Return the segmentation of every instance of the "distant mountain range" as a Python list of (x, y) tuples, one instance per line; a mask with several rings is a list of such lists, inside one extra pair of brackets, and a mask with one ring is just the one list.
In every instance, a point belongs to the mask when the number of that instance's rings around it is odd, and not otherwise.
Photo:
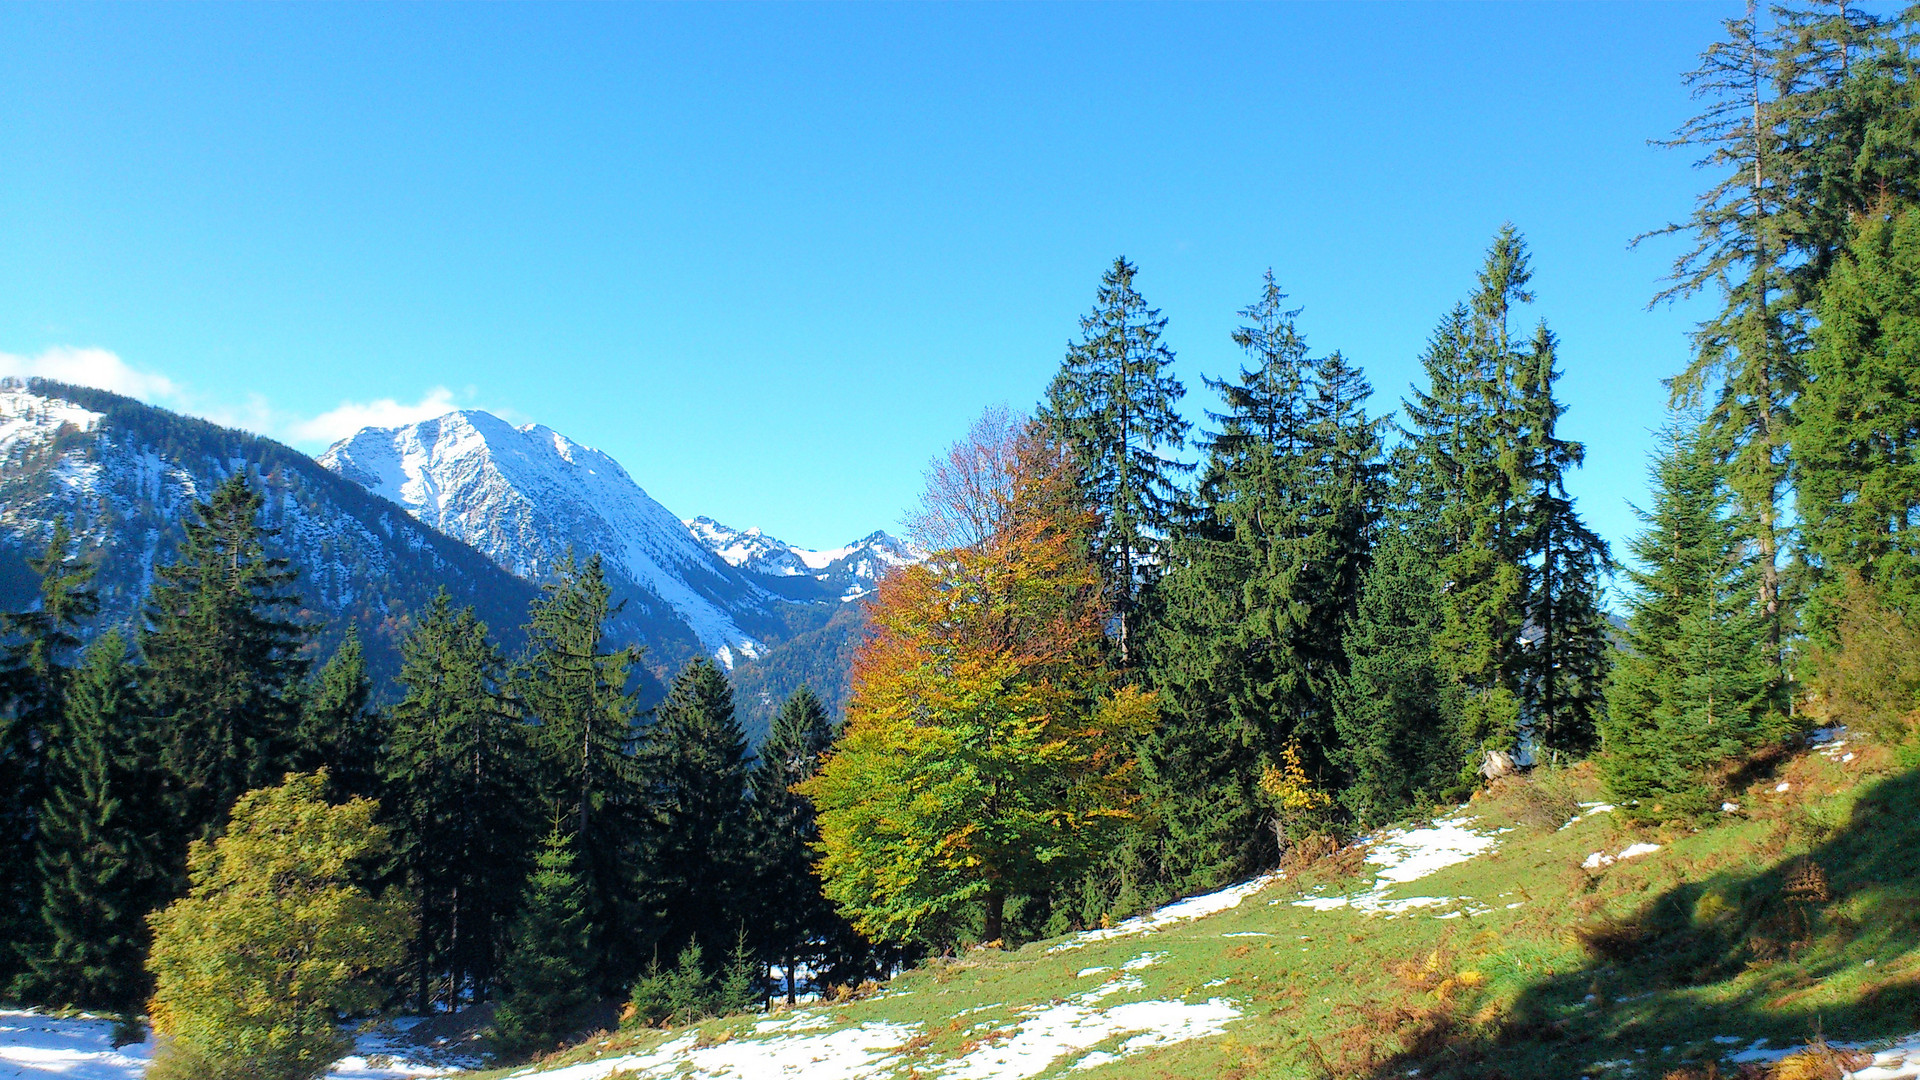
[(0, 602), (18, 606), (32, 595), (24, 558), (44, 542), (56, 515), (73, 517), (84, 543), (98, 552), (106, 623), (132, 621), (156, 562), (170, 556), (188, 505), (242, 467), (259, 477), (279, 549), (296, 563), (311, 616), (330, 625), (323, 650), (351, 623), (359, 625), (383, 674), (397, 668), (397, 646), (415, 611), (442, 585), (476, 607), (508, 648), (517, 648), (528, 602), (565, 554), (601, 554), (621, 608), (612, 636), (647, 646), (648, 698), (673, 671), (696, 655), (712, 655), (734, 672), (748, 726), (758, 734), (780, 699), (805, 680), (836, 707), (844, 695), (846, 661), (864, 626), (862, 598), (886, 570), (919, 557), (906, 544), (880, 531), (833, 551), (811, 551), (701, 517), (683, 521), (651, 498), (613, 458), (540, 425), (515, 426), (482, 411), (457, 412), (405, 427), (365, 429), (331, 447), (316, 461), (271, 440), (181, 416), (106, 392), (45, 381), (0, 383)]
[(808, 550), (767, 536), (757, 528), (737, 530), (706, 517), (687, 519), (684, 523), (698, 541), (730, 565), (762, 575), (787, 578), (810, 577), (823, 583), (843, 600), (857, 599), (872, 591), (881, 576), (890, 568), (918, 561), (924, 556), (902, 541), (880, 530), (844, 547), (825, 551)]

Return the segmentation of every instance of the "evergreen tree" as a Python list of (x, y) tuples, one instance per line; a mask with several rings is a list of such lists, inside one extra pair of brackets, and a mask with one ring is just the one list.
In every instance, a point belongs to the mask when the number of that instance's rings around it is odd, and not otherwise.
[(467, 997), (484, 1000), (496, 971), (507, 922), (518, 901), (528, 849), (533, 845), (533, 784), (539, 766), (516, 705), (506, 694), (506, 663), (470, 607), (456, 612), (442, 589), (403, 643), (399, 683), (405, 695), (393, 708), (382, 779), (387, 800), (382, 809), (396, 841), (395, 854), (417, 908), (414, 950), (416, 1007), (425, 1012), (436, 995), (451, 1008)]
[(331, 796), (341, 799), (356, 797), (379, 799), (382, 793), (378, 771), (386, 740), (385, 718), (372, 703), (373, 684), (367, 672), (365, 654), (356, 628), (349, 627), (345, 640), (301, 694), (298, 765), (309, 771), (323, 769), (328, 773)]
[(1674, 262), (1669, 286), (1655, 301), (1715, 290), (1722, 306), (1695, 331), (1695, 359), (1671, 384), (1677, 405), (1706, 404), (1709, 447), (1728, 465), (1728, 483), (1759, 549), (1758, 586), (1767, 617), (1767, 637), (1781, 685), (1794, 611), (1782, 556), (1791, 528), (1781, 510), (1789, 491), (1795, 403), (1807, 380), (1806, 360), (1815, 301), (1857, 214), (1912, 203), (1920, 192), (1920, 122), (1916, 121), (1913, 11), (1883, 19), (1843, 0), (1822, 0), (1811, 4), (1756, 7), (1725, 23), (1726, 37), (1710, 46), (1686, 81), (1707, 107), (1684, 125), (1666, 145), (1701, 149), (1700, 165), (1718, 174), (1688, 218), (1652, 234), (1691, 233), (1695, 243)]
[(1659, 232), (1694, 231), (1697, 243), (1674, 264), (1672, 284), (1656, 301), (1717, 287), (1724, 306), (1695, 331), (1695, 358), (1671, 384), (1677, 406), (1711, 402), (1707, 422), (1711, 447), (1730, 464), (1727, 477), (1760, 550), (1758, 586), (1767, 615), (1767, 643), (1779, 661), (1787, 629), (1782, 590), (1780, 503), (1784, 492), (1791, 404), (1804, 378), (1800, 354), (1805, 326), (1787, 291), (1792, 254), (1787, 237), (1789, 160), (1778, 140), (1779, 107), (1769, 93), (1779, 50), (1751, 3), (1745, 18), (1726, 20), (1727, 39), (1711, 46), (1686, 81), (1709, 107), (1682, 127), (1668, 145), (1705, 147), (1702, 165), (1719, 168), (1723, 177), (1699, 199), (1691, 219)]
[(733, 950), (726, 958), (726, 967), (720, 970), (720, 984), (714, 988), (715, 1011), (724, 1017), (738, 1013), (758, 1013), (766, 1003), (766, 994), (760, 993), (760, 959), (747, 943), (747, 930), (742, 927), (738, 937), (733, 939)]
[(30, 610), (0, 615), (0, 748), (0, 862), (18, 870), (0, 876), (0, 988), (20, 972), (24, 958), (17, 947), (32, 943), (41, 926), (33, 911), (39, 900), (39, 885), (34, 872), (40, 809), (51, 793), (47, 776), (48, 758), (60, 737), (70, 657), (79, 643), (77, 628), (98, 612), (98, 600), (90, 586), (94, 565), (77, 557), (67, 521), (57, 519), (47, 546), (27, 566), (39, 579), (38, 597)]
[(1420, 806), (1457, 795), (1461, 782), (1458, 763), (1473, 750), (1463, 744), (1461, 689), (1434, 651), (1443, 621), (1441, 571), (1428, 536), (1418, 529), (1400, 527), (1384, 529), (1365, 576), (1355, 616), (1342, 639), (1350, 669), (1336, 680), (1333, 702), (1348, 784), (1340, 793), (1341, 801), (1362, 825), (1380, 825)]
[(511, 930), (502, 977), (504, 985), (495, 1014), (496, 1046), (503, 1054), (516, 1055), (552, 1048), (571, 1027), (580, 1009), (593, 1000), (592, 988), (581, 976), (592, 968), (587, 889), (575, 869), (575, 857), (570, 840), (555, 824), (543, 844)]
[(715, 1012), (719, 997), (713, 976), (707, 969), (703, 951), (697, 941), (690, 941), (679, 951), (675, 967), (663, 969), (656, 956), (634, 985), (628, 1005), (634, 1020), (647, 1024), (690, 1023), (712, 1016)]
[(1597, 720), (1604, 711), (1604, 681), (1610, 653), (1605, 616), (1600, 608), (1601, 577), (1612, 563), (1608, 545), (1582, 522), (1565, 485), (1565, 471), (1583, 464), (1584, 446), (1557, 435), (1558, 420), (1565, 410), (1553, 392), (1558, 375), (1555, 339), (1543, 323), (1537, 330), (1521, 386), (1521, 404), (1527, 436), (1524, 452), (1528, 485), (1523, 544), (1530, 570), (1525, 611), (1530, 637), (1520, 659), (1522, 667), (1521, 693), (1526, 724), (1538, 749), (1583, 756), (1597, 744)]
[(1482, 752), (1514, 749), (1523, 723), (1521, 633), (1526, 612), (1527, 575), (1523, 510), (1528, 483), (1525, 471), (1525, 418), (1518, 389), (1529, 359), (1510, 339), (1508, 323), (1514, 305), (1532, 300), (1529, 259), (1523, 238), (1506, 224), (1491, 244), (1470, 304), (1457, 307), (1442, 320), (1421, 360), (1430, 380), (1426, 392), (1416, 388), (1404, 407), (1411, 425), (1404, 457), (1406, 501), (1428, 519), (1426, 536), (1438, 546), (1443, 598), (1435, 649), (1461, 689), (1466, 759), (1459, 763), (1463, 777), (1473, 777)]
[(1164, 869), (1183, 891), (1254, 870), (1272, 851), (1257, 823), (1264, 812), (1257, 779), (1286, 746), (1306, 751), (1306, 770), (1319, 783), (1329, 782), (1336, 753), (1331, 697), (1333, 682), (1345, 665), (1339, 640), (1356, 601), (1378, 499), (1380, 422), (1365, 417), (1366, 381), (1337, 353), (1313, 363), (1270, 271), (1258, 301), (1240, 313), (1248, 321), (1234, 335), (1254, 363), (1234, 381), (1208, 380), (1228, 404), (1226, 413), (1212, 414), (1222, 429), (1208, 438), (1199, 513), (1180, 533), (1157, 591), (1159, 620), (1147, 648), (1149, 675), (1169, 703), (1169, 719), (1147, 744), (1142, 778), (1158, 819), (1168, 830)]
[(813, 846), (819, 837), (811, 800), (791, 789), (814, 775), (834, 735), (824, 706), (807, 686), (803, 686), (786, 700), (777, 714), (749, 778), (752, 801), (753, 833), (759, 848), (754, 857), (759, 911), (754, 926), (761, 953), (786, 971), (786, 995), (790, 1004), (795, 998), (794, 970), (800, 961), (819, 961), (825, 940), (851, 932), (826, 899), (813, 869)]
[(532, 732), (546, 766), (545, 797), (556, 810), (563, 808), (571, 819), (575, 847), (583, 859), (581, 874), (587, 890), (589, 920), (595, 931), (596, 971), (608, 989), (624, 987), (638, 970), (640, 958), (633, 935), (626, 931), (633, 901), (627, 863), (638, 800), (638, 779), (633, 755), (635, 702), (627, 687), (638, 648), (606, 649), (603, 628), (615, 610), (599, 556), (577, 565), (570, 551), (531, 608), (527, 654), (514, 677), (518, 695), (539, 726)]
[(1162, 455), (1183, 446), (1188, 424), (1175, 410), (1185, 388), (1169, 371), (1174, 355), (1161, 339), (1167, 321), (1132, 286), (1138, 267), (1119, 257), (1103, 276), (1093, 310), (1081, 319), (1081, 340), (1070, 345), (1062, 367), (1051, 383), (1040, 416), (1054, 438), (1071, 451), (1083, 498), (1098, 516), (1091, 543), (1117, 623), (1117, 650), (1123, 668), (1131, 662), (1132, 638), (1140, 623), (1139, 598), (1144, 581), (1162, 561), (1165, 543), (1182, 511), (1176, 476), (1189, 468)]
[(1765, 558), (1744, 538), (1729, 511), (1727, 487), (1712, 450), (1711, 431), (1691, 432), (1676, 423), (1667, 433), (1667, 448), (1653, 469), (1654, 497), (1651, 509), (1640, 513), (1647, 527), (1631, 544), (1640, 568), (1632, 569), (1626, 644), (1608, 685), (1608, 714), (1602, 726), (1602, 774), (1611, 797), (1632, 816), (1646, 821), (1681, 818), (1711, 810), (1715, 794), (1706, 786), (1706, 770), (1773, 734), (1769, 704), (1772, 659), (1764, 626), (1769, 616), (1755, 586)]
[(262, 499), (250, 489), (245, 473), (237, 473), (214, 490), (208, 502), (196, 506), (171, 564), (156, 567), (140, 641), (144, 697), (153, 718), (178, 836), (201, 839), (213, 832), (240, 793), (271, 783), (290, 761), (298, 722), (298, 687), (307, 667), (300, 653), (309, 631), (293, 619), (301, 604), (291, 590), (296, 575), (284, 559), (268, 556), (264, 543), (275, 532), (260, 525)]
[(762, 965), (749, 943), (744, 927), (736, 937), (736, 942), (722, 971), (715, 993), (716, 1013), (726, 1015), (759, 1011), (764, 1005), (767, 996), (762, 992)]
[(1836, 265), (1823, 292), (1810, 367), (1814, 376), (1801, 402), (1796, 437), (1797, 506), (1815, 583), (1810, 623), (1817, 640), (1829, 649), (1837, 645), (1836, 625), (1850, 571), (1878, 591), (1885, 603), (1909, 619), (1920, 619), (1920, 541), (1913, 525), (1920, 516), (1920, 305), (1920, 208), (1863, 222), (1853, 247)]
[(734, 713), (731, 687), (715, 663), (703, 657), (690, 662), (676, 677), (640, 744), (640, 773), (643, 785), (639, 887), (641, 907), (654, 952), (676, 955), (689, 944), (731, 940), (749, 913), (744, 903), (750, 842), (746, 806), (747, 741)]
[(143, 967), (148, 938), (145, 916), (157, 899), (157, 868), (142, 811), (135, 678), (124, 637), (111, 631), (93, 642), (69, 683), (61, 738), (48, 749), (49, 790), (41, 811), (36, 860), (41, 893), (38, 911), (43, 929), (29, 954), (28, 994), (43, 1002), (131, 1014), (145, 1001), (147, 981)]
[(232, 809), (231, 821), (218, 839), (191, 844), (189, 893), (150, 917), (155, 940), (149, 964), (157, 985), (150, 1013), (162, 1047), (147, 1075), (155, 1080), (313, 1080), (353, 1045), (339, 1027), (340, 1019), (378, 1006), (382, 995), (372, 976), (403, 958), (408, 923), (405, 904), (391, 895), (374, 896), (358, 884), (358, 868), (385, 855), (388, 832), (375, 822), (376, 806), (366, 799), (333, 806), (324, 800), (325, 780), (319, 774), (289, 774), (281, 785), (247, 792)]

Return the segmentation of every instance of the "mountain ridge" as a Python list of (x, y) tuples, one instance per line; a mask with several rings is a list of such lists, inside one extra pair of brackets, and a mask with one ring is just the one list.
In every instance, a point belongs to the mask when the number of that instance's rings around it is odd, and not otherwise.
[(506, 648), (516, 646), (535, 587), (509, 574), (478, 552), (421, 524), (401, 508), (322, 467), (305, 454), (267, 438), (153, 407), (112, 392), (42, 379), (0, 379), (0, 600), (16, 610), (32, 602), (37, 584), (25, 562), (43, 546), (57, 517), (71, 520), (82, 555), (94, 563), (103, 613), (85, 632), (135, 626), (155, 564), (171, 556), (191, 506), (236, 471), (248, 470), (263, 498), (269, 550), (292, 560), (300, 574), (297, 585), (309, 620), (322, 624), (316, 646), (324, 655), (353, 624), (368, 643), (370, 666), (381, 676), (398, 671), (398, 646), (415, 615), (443, 585), (459, 604), (472, 605)]

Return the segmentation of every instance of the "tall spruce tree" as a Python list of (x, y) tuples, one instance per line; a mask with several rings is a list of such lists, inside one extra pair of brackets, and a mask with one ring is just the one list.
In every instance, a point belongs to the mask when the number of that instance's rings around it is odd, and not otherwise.
[(1405, 459), (1407, 499), (1426, 507), (1432, 521), (1427, 536), (1439, 546), (1443, 618), (1434, 646), (1464, 693), (1462, 717), (1468, 760), (1461, 762), (1463, 776), (1473, 776), (1482, 752), (1513, 750), (1522, 731), (1521, 637), (1526, 611), (1525, 525), (1522, 512), (1527, 483), (1524, 466), (1525, 419), (1518, 389), (1529, 358), (1511, 342), (1508, 323), (1514, 306), (1532, 300), (1530, 264), (1524, 241), (1511, 225), (1505, 225), (1490, 245), (1473, 298), (1444, 317), (1422, 358), (1430, 383), (1404, 403), (1409, 423)]
[(791, 789), (815, 774), (833, 738), (833, 727), (824, 707), (808, 686), (800, 687), (781, 705), (749, 777), (755, 853), (757, 915), (753, 929), (761, 955), (785, 970), (785, 993), (790, 1004), (796, 995), (794, 972), (801, 961), (818, 961), (828, 940), (851, 932), (824, 895), (813, 869), (813, 848), (819, 834), (810, 798)]
[(1850, 573), (1877, 590), (1887, 605), (1911, 621), (1920, 622), (1920, 534), (1913, 527), (1920, 514), (1920, 209), (1906, 209), (1895, 216), (1863, 220), (1856, 242), (1835, 267), (1823, 291), (1810, 367), (1814, 376), (1800, 404), (1796, 444), (1797, 509), (1814, 581), (1809, 628), (1822, 646), (1837, 647), (1836, 624)]
[(381, 807), (395, 841), (395, 854), (416, 907), (416, 937), (412, 947), (416, 1004), (424, 1012), (436, 998), (453, 1007), (466, 998), (485, 999), (496, 973), (508, 919), (515, 909), (534, 837), (534, 783), (539, 767), (517, 704), (508, 696), (506, 662), (471, 608), (456, 610), (443, 588), (402, 643), (402, 665), (398, 680), (405, 696), (391, 710), (391, 728), (382, 767), (386, 803)]
[(160, 900), (149, 813), (142, 796), (151, 790), (140, 779), (143, 759), (136, 703), (136, 676), (124, 637), (112, 630), (93, 642), (69, 683), (60, 738), (48, 747), (48, 792), (41, 809), (36, 847), (41, 932), (32, 940), (25, 994), (47, 1003), (131, 1014), (144, 1001), (149, 985), (143, 967), (149, 935), (144, 916)]
[(1177, 477), (1190, 468), (1164, 455), (1183, 447), (1188, 424), (1175, 409), (1185, 389), (1169, 370), (1175, 356), (1161, 338), (1167, 321), (1133, 287), (1137, 266), (1119, 257), (1103, 276), (1092, 312), (1080, 318), (1081, 340), (1070, 344), (1063, 365), (1051, 383), (1038, 417), (1073, 457), (1083, 498), (1099, 518), (1091, 541), (1117, 625), (1116, 648), (1123, 668), (1131, 663), (1143, 584), (1163, 561), (1165, 544), (1183, 510)]
[(1726, 37), (1710, 46), (1685, 81), (1707, 105), (1665, 144), (1700, 150), (1699, 164), (1717, 174), (1689, 217), (1649, 234), (1690, 233), (1694, 243), (1674, 262), (1669, 285), (1654, 302), (1713, 290), (1721, 297), (1721, 308), (1697, 327), (1693, 361), (1671, 384), (1677, 405), (1706, 404), (1709, 444), (1728, 466), (1728, 481), (1760, 552), (1758, 584), (1781, 693), (1796, 601), (1784, 560), (1791, 527), (1782, 510), (1790, 491), (1795, 402), (1804, 388), (1813, 306), (1857, 215), (1913, 202), (1920, 193), (1920, 154), (1916, 154), (1915, 15), (1911, 10), (1883, 18), (1844, 0), (1820, 0), (1815, 3), (1748, 7), (1744, 17), (1725, 20)]
[(1524, 457), (1527, 484), (1523, 543), (1529, 574), (1526, 605), (1527, 645), (1519, 659), (1522, 666), (1521, 691), (1525, 721), (1538, 750), (1583, 756), (1597, 744), (1597, 722), (1604, 709), (1604, 680), (1611, 657), (1606, 618), (1600, 606), (1603, 577), (1612, 563), (1608, 544), (1583, 523), (1565, 486), (1565, 473), (1584, 462), (1584, 445), (1558, 436), (1558, 420), (1565, 410), (1553, 391), (1560, 373), (1556, 365), (1556, 341), (1543, 322), (1537, 329), (1519, 391), (1526, 433)]
[(1715, 795), (1705, 782), (1708, 769), (1772, 733), (1769, 693), (1773, 662), (1764, 627), (1770, 616), (1755, 586), (1765, 562), (1729, 510), (1728, 489), (1713, 447), (1711, 432), (1675, 422), (1666, 433), (1666, 448), (1653, 467), (1654, 495), (1651, 508), (1639, 514), (1647, 527), (1630, 545), (1639, 567), (1627, 571), (1632, 583), (1624, 649), (1608, 685), (1608, 712), (1602, 727), (1601, 773), (1612, 798), (1643, 821), (1681, 818), (1711, 810)]
[(296, 748), (299, 686), (308, 665), (300, 653), (310, 630), (295, 620), (301, 604), (292, 591), (296, 575), (285, 559), (268, 555), (264, 543), (276, 532), (260, 524), (263, 501), (250, 487), (244, 471), (223, 482), (185, 525), (173, 562), (156, 567), (140, 639), (144, 699), (153, 720), (180, 846), (171, 859), (176, 875), (185, 874), (185, 841), (211, 835), (242, 792), (278, 781)]
[(737, 936), (749, 913), (745, 904), (749, 843), (746, 796), (748, 742), (736, 717), (728, 679), (713, 662), (703, 657), (690, 662), (675, 678), (639, 745), (644, 807), (638, 827), (640, 908), (653, 956), (677, 956), (690, 944), (699, 944), (715, 957)]
[(326, 770), (330, 797), (341, 801), (358, 796), (377, 800), (381, 797), (380, 764), (386, 741), (386, 718), (372, 702), (373, 684), (367, 672), (365, 653), (356, 628), (349, 627), (346, 638), (301, 694), (296, 767), (302, 771)]
[(1273, 851), (1258, 823), (1264, 812), (1256, 780), (1287, 746), (1305, 754), (1305, 770), (1318, 782), (1331, 784), (1337, 755), (1331, 700), (1333, 682), (1345, 666), (1339, 640), (1355, 605), (1378, 498), (1380, 422), (1365, 417), (1366, 381), (1337, 353), (1314, 363), (1270, 271), (1257, 301), (1240, 313), (1246, 322), (1233, 336), (1253, 361), (1235, 380), (1209, 380), (1228, 408), (1212, 415), (1221, 430), (1208, 436), (1199, 512), (1179, 534), (1157, 593), (1161, 617), (1147, 649), (1149, 675), (1171, 705), (1169, 721), (1150, 739), (1144, 776), (1157, 813), (1169, 832), (1165, 870), (1183, 887), (1204, 887), (1215, 876), (1251, 871)]
[(1791, 405), (1803, 381), (1801, 357), (1805, 323), (1786, 289), (1794, 255), (1788, 243), (1789, 158), (1779, 141), (1780, 108), (1773, 92), (1780, 43), (1769, 36), (1758, 7), (1750, 0), (1745, 18), (1725, 20), (1726, 39), (1710, 46), (1686, 82), (1709, 106), (1687, 122), (1667, 145), (1703, 148), (1700, 165), (1718, 170), (1720, 180), (1698, 199), (1691, 219), (1656, 232), (1694, 232), (1697, 242), (1673, 264), (1672, 283), (1654, 302), (1715, 288), (1723, 297), (1722, 309), (1695, 330), (1695, 358), (1671, 384), (1676, 405), (1710, 404), (1706, 427), (1713, 450), (1729, 463), (1728, 480), (1759, 548), (1758, 586), (1767, 617), (1767, 641), (1778, 663), (1783, 662), (1788, 619), (1782, 596), (1782, 553), (1787, 528), (1781, 523)]
[(598, 554), (578, 564), (570, 551), (531, 608), (526, 655), (514, 676), (517, 693), (538, 725), (533, 735), (546, 767), (545, 797), (554, 810), (566, 812), (587, 890), (589, 922), (594, 927), (596, 971), (608, 991), (625, 990), (643, 961), (629, 927), (633, 899), (628, 861), (639, 797), (639, 779), (634, 755), (636, 702), (627, 688), (639, 648), (608, 649), (604, 639), (604, 625), (615, 610)]
[(90, 586), (95, 567), (78, 557), (67, 521), (56, 520), (46, 548), (26, 561), (39, 580), (38, 594), (31, 609), (0, 616), (0, 726), (0, 861), (15, 870), (0, 877), (0, 947), (0, 988), (21, 971), (22, 947), (32, 944), (41, 927), (33, 912), (40, 899), (35, 859), (40, 812), (49, 795), (48, 758), (60, 741), (69, 669), (80, 625), (99, 612), (98, 598)]

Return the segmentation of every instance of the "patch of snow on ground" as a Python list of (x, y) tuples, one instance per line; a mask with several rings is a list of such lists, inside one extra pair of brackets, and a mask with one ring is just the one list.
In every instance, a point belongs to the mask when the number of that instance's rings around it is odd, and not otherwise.
[(1049, 952), (1081, 948), (1090, 944), (1162, 929), (1167, 926), (1233, 909), (1244, 900), (1279, 880), (1282, 876), (1276, 873), (1262, 876), (1215, 892), (1187, 898), (1167, 905), (1147, 914), (1128, 919), (1114, 926), (1081, 932), (1049, 948)]
[(1560, 827), (1562, 831), (1587, 818), (1598, 814), (1613, 812), (1617, 809), (1614, 805), (1602, 802), (1580, 803), (1581, 811)]
[[(1844, 1080), (1913, 1080), (1920, 1077), (1920, 1031), (1895, 1041), (1891, 1046), (1875, 1051), (1868, 1050), (1874, 1043), (1828, 1043), (1833, 1049), (1872, 1052), (1872, 1061), (1858, 1069), (1841, 1073)], [(1745, 1050), (1730, 1056), (1727, 1060), (1737, 1064), (1755, 1063), (1771, 1064), (1809, 1048), (1804, 1046), (1775, 1050), (1766, 1048), (1766, 1040), (1756, 1040)], [(1721, 1043), (1745, 1041), (1739, 1038), (1722, 1036), (1713, 1040)]]
[(1602, 852), (1591, 852), (1581, 864), (1583, 869), (1594, 870), (1610, 866), (1617, 862), (1653, 853), (1661, 850), (1661, 845), (1646, 843), (1636, 843), (1624, 849), (1616, 855), (1608, 855)]
[(832, 1025), (832, 1018), (823, 1012), (798, 1012), (784, 1017), (765, 1020), (756, 1023), (753, 1029), (754, 1035), (763, 1035), (814, 1030)]
[(645, 1080), (669, 1077), (704, 1080), (764, 1080), (804, 1077), (808, 1080), (865, 1080), (891, 1074), (899, 1064), (899, 1049), (919, 1031), (918, 1025), (863, 1023), (820, 1034), (786, 1034), (767, 1039), (740, 1038), (710, 1046), (697, 1046), (699, 1032), (692, 1030), (648, 1052), (618, 1056), (545, 1071), (522, 1070), (509, 1075), (547, 1080), (600, 1080), (617, 1073)]
[(55, 1018), (28, 1011), (0, 1010), (0, 1079), (17, 1080), (63, 1077), (72, 1080), (135, 1080), (142, 1075), (155, 1047), (151, 1035), (145, 1043), (116, 1049), (111, 1046), (112, 1021), (89, 1017)]
[[(95, 1016), (54, 1017), (26, 1010), (0, 1010), (0, 1080), (139, 1080), (153, 1056), (155, 1044), (150, 1034), (146, 1042), (116, 1049), (111, 1046), (112, 1020)], [(375, 1033), (356, 1037), (356, 1053), (336, 1063), (326, 1076), (331, 1080), (395, 1080), (399, 1078), (446, 1075), (457, 1069), (410, 1059), (411, 1049), (394, 1041), (393, 1036)]]
[(1412, 897), (1388, 900), (1385, 895), (1395, 887), (1418, 880), (1447, 867), (1462, 863), (1493, 848), (1497, 842), (1495, 834), (1475, 832), (1463, 817), (1436, 821), (1426, 828), (1388, 831), (1374, 841), (1365, 863), (1379, 867), (1372, 889), (1350, 896), (1314, 897), (1296, 901), (1294, 905), (1324, 910), (1348, 907), (1370, 914), (1398, 914), (1415, 908), (1445, 904), (1454, 897)]
[[(1130, 976), (1030, 1014), (1005, 1039), (993, 1041), (952, 1062), (927, 1069), (928, 1074), (959, 1080), (1023, 1080), (1047, 1072), (1064, 1059), (1074, 1059), (1070, 1068), (1078, 1070), (1106, 1064), (1143, 1051), (1223, 1033), (1227, 1024), (1242, 1015), (1233, 1002), (1216, 997), (1196, 1005), (1171, 999), (1131, 1002), (1104, 1009), (1095, 1008), (1101, 999), (1116, 992), (1115, 988), (1138, 989), (1138, 980)], [(1085, 1052), (1092, 1046), (1125, 1036), (1111, 1051)]]

